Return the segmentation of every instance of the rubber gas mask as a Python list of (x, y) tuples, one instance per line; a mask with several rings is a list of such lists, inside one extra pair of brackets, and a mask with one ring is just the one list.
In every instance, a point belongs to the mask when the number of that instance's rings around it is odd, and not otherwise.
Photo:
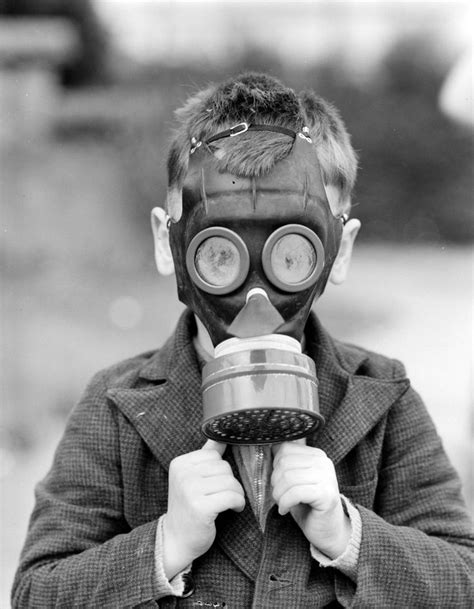
[[(305, 133), (298, 134), (278, 127), (254, 126), (253, 129), (279, 130), (295, 139), (291, 153), (264, 176), (246, 178), (219, 171), (209, 141), (194, 148), (183, 190), (183, 213), (181, 219), (170, 226), (170, 241), (176, 272), (179, 299), (192, 309), (208, 331), (215, 349), (215, 357), (203, 367), (203, 433), (214, 440), (234, 444), (266, 444), (304, 437), (314, 432), (322, 422), (318, 404), (317, 379), (314, 362), (302, 353), (301, 346), (305, 325), (313, 302), (323, 291), (338, 251), (342, 232), (342, 219), (333, 215), (326, 196), (316, 151)], [(211, 139), (228, 136), (228, 131)]]

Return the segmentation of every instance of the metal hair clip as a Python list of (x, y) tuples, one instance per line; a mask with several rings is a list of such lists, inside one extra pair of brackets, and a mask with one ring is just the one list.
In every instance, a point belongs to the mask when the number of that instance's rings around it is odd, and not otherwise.
[(240, 134), (245, 132), (248, 131), (249, 127), (248, 123), (244, 122), (235, 125), (229, 129), (229, 137), (233, 137)]
[(191, 142), (192, 148), (191, 146), (190, 154), (193, 154), (197, 148), (199, 148), (202, 144), (202, 142), (197, 140), (197, 138), (193, 137), (191, 138)]

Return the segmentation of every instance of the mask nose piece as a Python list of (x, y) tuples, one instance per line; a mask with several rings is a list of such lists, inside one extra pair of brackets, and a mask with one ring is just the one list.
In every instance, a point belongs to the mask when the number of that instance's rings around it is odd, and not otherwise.
[(270, 301), (264, 289), (258, 288), (253, 288), (248, 292), (245, 305), (235, 318), (227, 330), (229, 334), (238, 338), (246, 338), (274, 333), (278, 327), (284, 323), (284, 319)]

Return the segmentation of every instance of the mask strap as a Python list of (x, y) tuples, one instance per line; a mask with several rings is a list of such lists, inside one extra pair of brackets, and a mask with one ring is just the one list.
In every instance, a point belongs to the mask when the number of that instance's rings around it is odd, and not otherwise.
[[(204, 143), (207, 145), (221, 139), (228, 137), (233, 137), (249, 131), (266, 131), (284, 134), (290, 137), (294, 140), (298, 134), (295, 131), (281, 126), (275, 125), (256, 124), (250, 125), (246, 122), (241, 122), (228, 129), (218, 133), (203, 142), (202, 141), (198, 141), (196, 137), (191, 137), (191, 147), (190, 154), (194, 153), (196, 149), (200, 147)], [(305, 139), (311, 144), (308, 127), (304, 126), (298, 135)]]
[(296, 132), (292, 130), (280, 126), (272, 125), (256, 124), (250, 125), (246, 122), (242, 122), (209, 138), (205, 143), (209, 144), (220, 139), (228, 137), (233, 137), (241, 134), (247, 131), (267, 131), (281, 133), (294, 139), (296, 136)]

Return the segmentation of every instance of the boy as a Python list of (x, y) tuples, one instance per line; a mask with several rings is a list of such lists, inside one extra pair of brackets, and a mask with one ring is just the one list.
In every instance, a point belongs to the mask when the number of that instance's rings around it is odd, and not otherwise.
[[(13, 590), (13, 607), (226, 607), (231, 608), (380, 607), (470, 607), (473, 599), (473, 540), (458, 481), (420, 399), (410, 387), (400, 363), (333, 340), (309, 310), (328, 282), (341, 283), (346, 275), (359, 222), (348, 218), (351, 191), (356, 178), (356, 159), (343, 124), (334, 108), (310, 92), (299, 95), (266, 75), (246, 74), (199, 92), (177, 114), (180, 124), (169, 155), (168, 215), (157, 207), (152, 214), (157, 268), (162, 273), (176, 272), (179, 296), (188, 306), (173, 335), (161, 350), (136, 357), (97, 375), (71, 416), (47, 478), (37, 486), (37, 501)], [(295, 340), (316, 364), (323, 428), (301, 439), (260, 445), (231, 445), (202, 438), (201, 370), (221, 341), (277, 334)]]

